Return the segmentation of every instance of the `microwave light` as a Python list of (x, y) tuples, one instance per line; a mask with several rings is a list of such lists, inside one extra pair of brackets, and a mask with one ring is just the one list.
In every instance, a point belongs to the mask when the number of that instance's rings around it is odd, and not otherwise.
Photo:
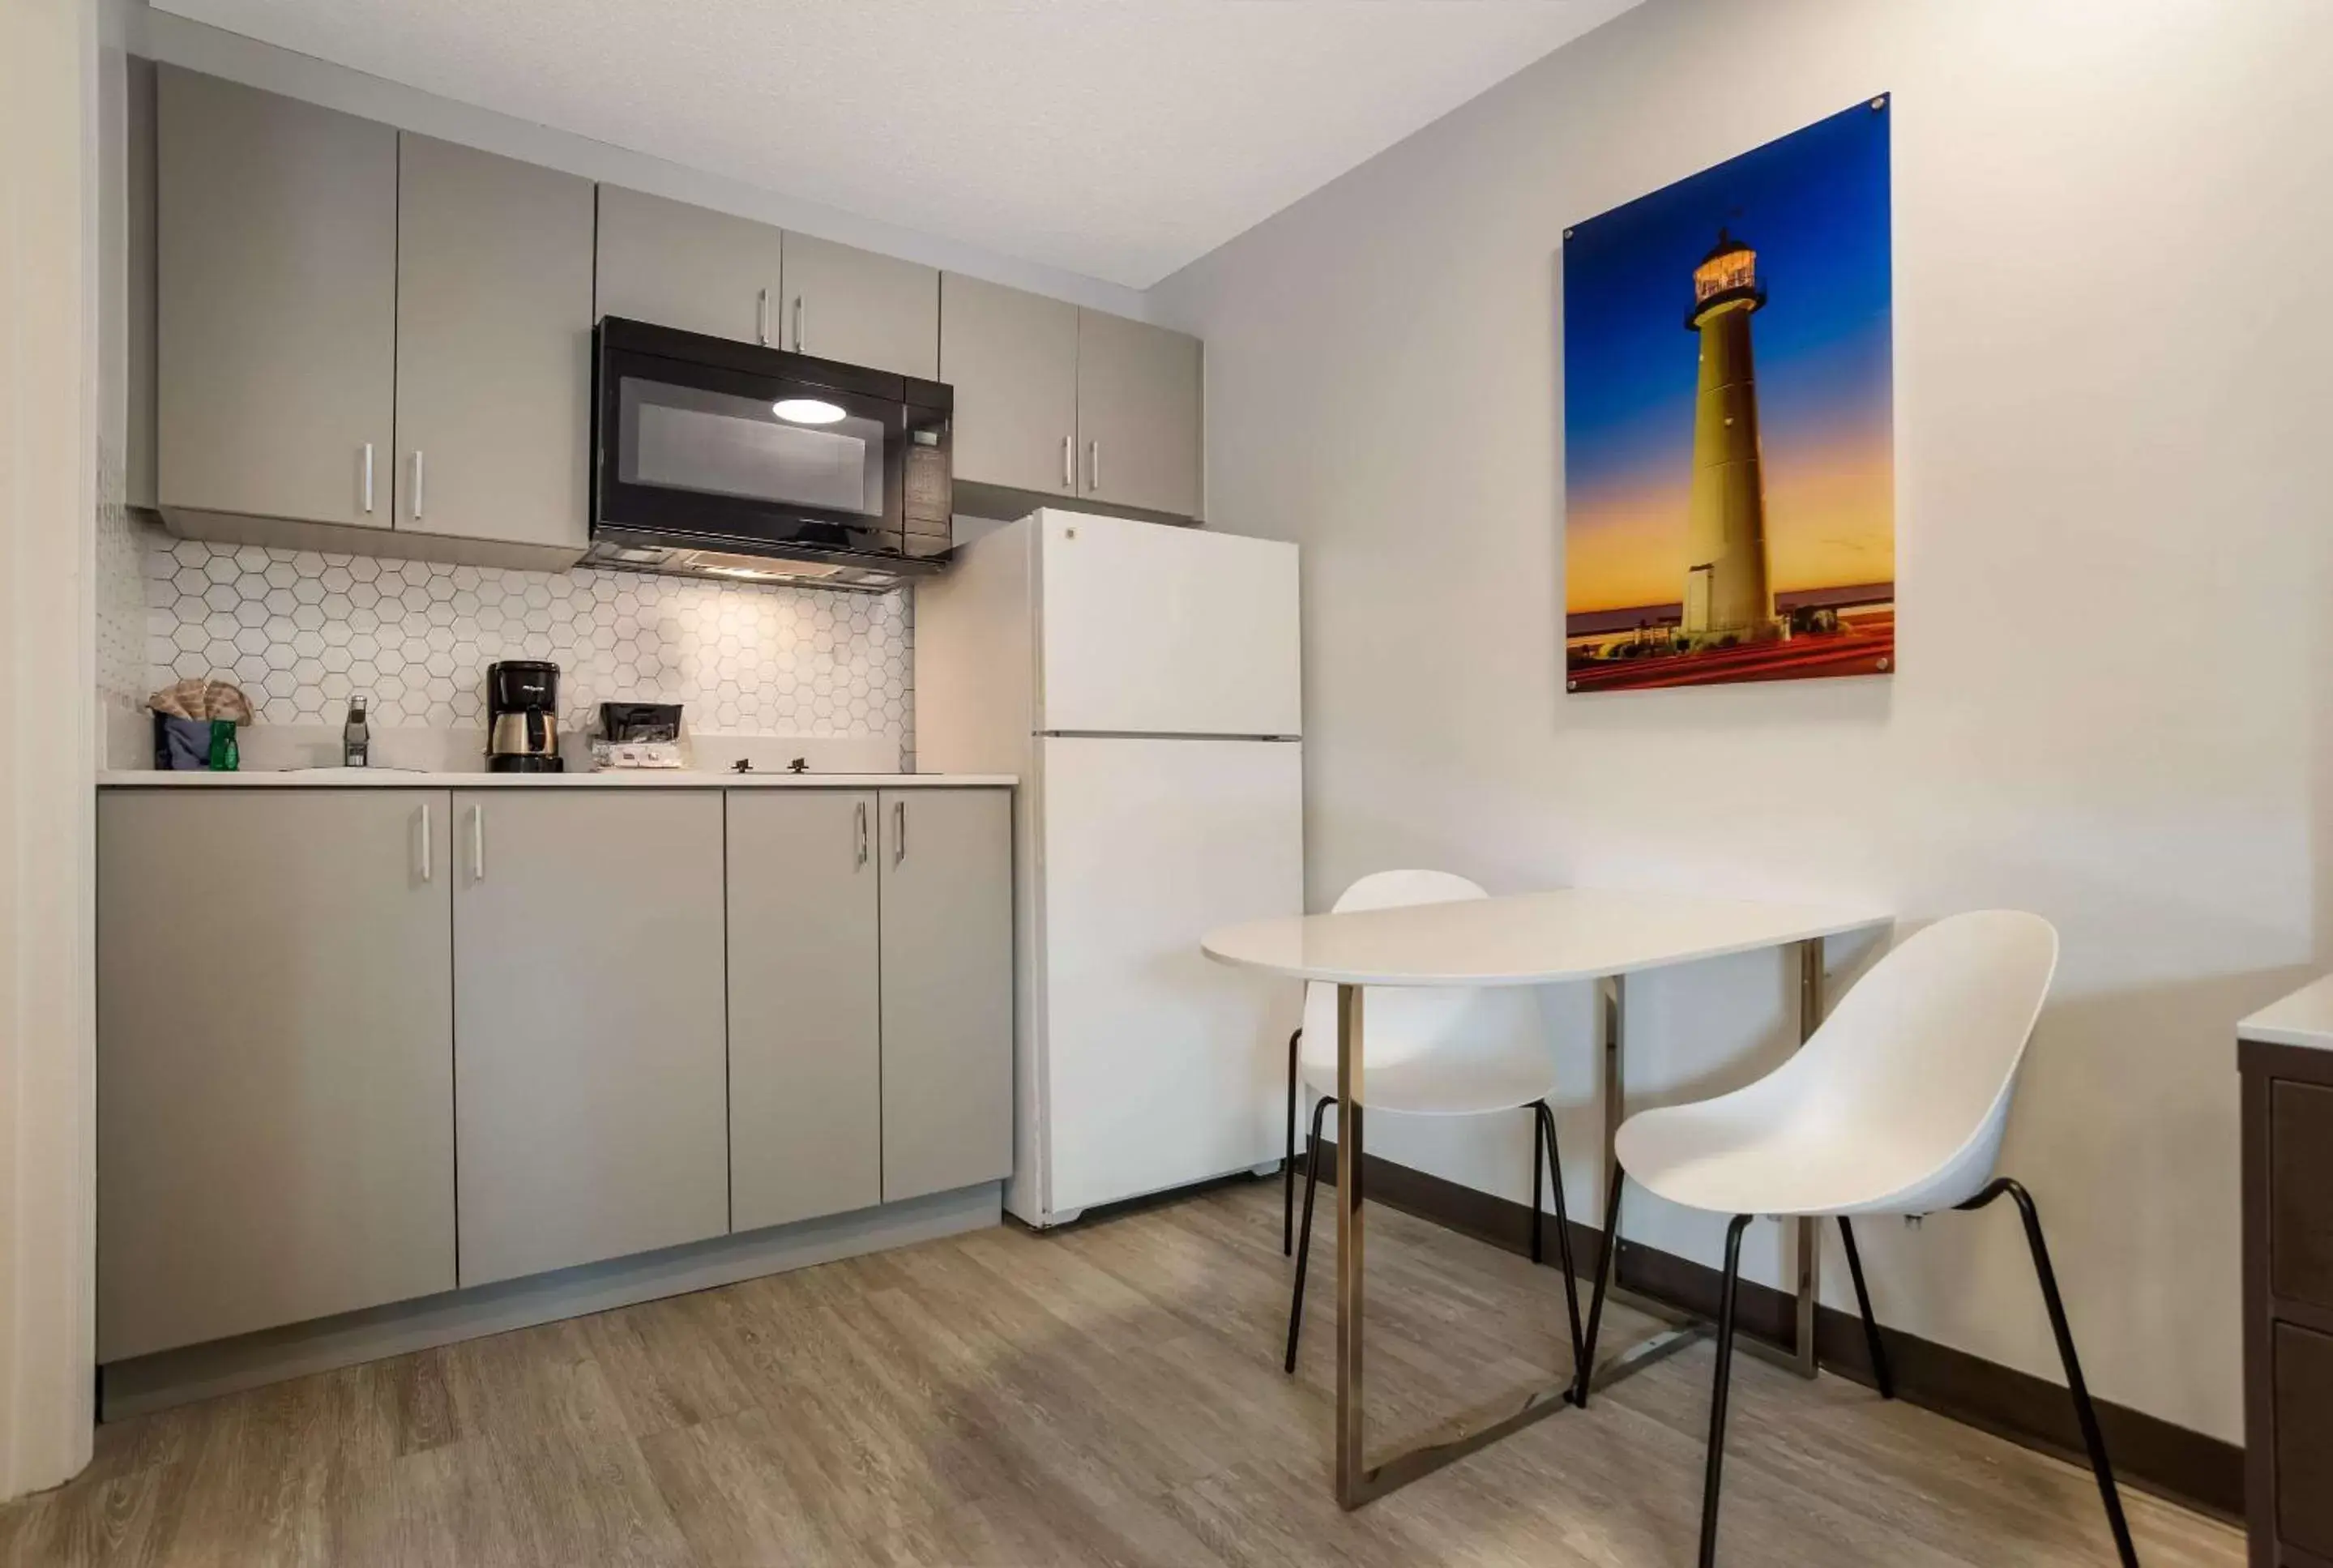
[(773, 405), (773, 411), (778, 418), (800, 424), (822, 425), (840, 421), (848, 416), (844, 408), (822, 399), (807, 398), (792, 398), (779, 400)]
[(818, 579), (837, 575), (842, 569), (835, 563), (777, 559), (753, 561), (711, 553), (696, 553), (680, 563), (697, 573), (741, 581), (782, 582)]

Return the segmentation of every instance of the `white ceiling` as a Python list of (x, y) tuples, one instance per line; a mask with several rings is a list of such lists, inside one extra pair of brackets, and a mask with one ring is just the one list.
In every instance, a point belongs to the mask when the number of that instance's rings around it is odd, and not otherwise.
[(882, 221), (1138, 288), (1150, 284), (1637, 0), (153, 0), (158, 8), (410, 86)]

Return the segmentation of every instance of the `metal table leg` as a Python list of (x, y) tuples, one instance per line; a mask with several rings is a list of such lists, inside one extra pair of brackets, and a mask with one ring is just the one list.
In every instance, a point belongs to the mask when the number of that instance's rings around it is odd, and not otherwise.
[(1568, 1368), (1562, 1379), (1516, 1391), (1436, 1425), (1397, 1451), (1373, 1464), (1367, 1457), (1363, 1392), (1364, 1275), (1363, 1169), (1366, 1087), (1362, 1069), (1363, 989), (1350, 985), (1339, 986), (1338, 1281), (1336, 1489), (1340, 1506), (1353, 1510), (1561, 1409), (1570, 1409), (1569, 1395), (1575, 1373)]
[[(1791, 1345), (1775, 1345), (1743, 1333), (1736, 1341), (1744, 1351), (1813, 1379), (1819, 1371), (1815, 1328), (1819, 1288), (1820, 1219), (1809, 1217), (1795, 1223), (1794, 1335)], [(1617, 1254), (1619, 1237), (1610, 1236), (1605, 1245), (1615, 1249), (1610, 1295), (1638, 1311), (1668, 1320), (1669, 1327), (1599, 1363), (1589, 1386), (1591, 1393), (1637, 1371), (1711, 1332), (1711, 1323), (1646, 1297), (1627, 1287)], [(1617, 1131), (1625, 1116), (1625, 977), (1614, 976), (1601, 982), (1604, 1043), (1605, 1178), (1615, 1179)], [(1794, 944), (1798, 964), (1798, 1034), (1801, 1046), (1819, 1026), (1823, 1015), (1824, 940), (1818, 937)]]
[[(1608, 1274), (1608, 1298), (1661, 1322), (1662, 1328), (1598, 1362), (1586, 1384), (1589, 1396), (1613, 1386), (1685, 1349), (1711, 1332), (1709, 1323), (1672, 1306), (1644, 1296), (1625, 1285), (1620, 1270), (1621, 1245), (1617, 1234), (1604, 1237), (1607, 1255), (1600, 1266)], [(1601, 1175), (1607, 1185), (1620, 1178), (1616, 1153), (1617, 1133), (1626, 1115), (1626, 976), (1613, 976), (1598, 982), (1601, 1043), (1603, 1130)], [(1608, 1208), (1609, 1185), (1603, 1195)]]
[[(1737, 1338), (1741, 1348), (1758, 1358), (1812, 1379), (1819, 1375), (1816, 1328), (1819, 1285), (1821, 1219), (1803, 1217), (1794, 1223), (1794, 1335), (1790, 1346), (1775, 1345), (1743, 1333)], [(1823, 1012), (1823, 940), (1818, 938), (1795, 944), (1799, 967), (1799, 1037), (1801, 1046), (1820, 1024)]]
[[(1363, 1400), (1364, 1238), (1362, 1178), (1366, 1088), (1362, 1071), (1363, 987), (1341, 984), (1338, 990), (1338, 1282), (1336, 1486), (1340, 1506), (1352, 1510), (1570, 1405), (1576, 1368), (1558, 1382), (1520, 1390), (1439, 1425), (1405, 1448), (1372, 1465), (1367, 1459)], [(1591, 1393), (1607, 1389), (1677, 1352), (1713, 1331), (1708, 1321), (1627, 1290), (1620, 1279), (1618, 1236), (1606, 1236), (1613, 1298), (1662, 1323), (1655, 1332), (1599, 1362), (1588, 1384)], [(1603, 1169), (1607, 1182), (1618, 1178), (1614, 1143), (1626, 1110), (1625, 1039), (1626, 1015), (1625, 976), (1610, 976), (1599, 982), (1603, 1063)], [(1773, 1357), (1811, 1377), (1817, 1371), (1814, 1331), (1819, 1255), (1818, 1221), (1799, 1223), (1796, 1342), (1786, 1350), (1740, 1336), (1743, 1348)], [(1822, 941), (1800, 942), (1800, 1037), (1802, 1044), (1821, 1020)]]
[[(1797, 1252), (1794, 1361), (1800, 1375), (1810, 1380), (1819, 1375), (1816, 1331), (1819, 1285), (1821, 1220), (1810, 1217), (1797, 1221)], [(1823, 1021), (1824, 941), (1819, 938), (1797, 943), (1799, 965), (1799, 1040), (1803, 1046)]]
[(1363, 1308), (1364, 1245), (1361, 1182), (1363, 1160), (1363, 987), (1341, 984), (1338, 989), (1338, 1250), (1337, 1489), (1340, 1504), (1349, 1510), (1368, 1500), (1363, 1409), (1364, 1312)]

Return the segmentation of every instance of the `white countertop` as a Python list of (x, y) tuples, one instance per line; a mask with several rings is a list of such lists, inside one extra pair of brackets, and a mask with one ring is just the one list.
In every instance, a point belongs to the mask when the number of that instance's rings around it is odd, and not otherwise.
[(1604, 977), (1888, 926), (1893, 917), (1876, 910), (1757, 903), (1668, 893), (1571, 889), (1481, 899), (1263, 920), (1206, 934), (1201, 946), (1216, 961), (1307, 980), (1378, 986), (1531, 986)]
[(2237, 1034), (2241, 1039), (2314, 1049), (2333, 1050), (2333, 976), (2328, 976), (2286, 996), (2241, 1021)]
[(96, 779), (101, 788), (147, 787), (275, 787), (485, 789), (503, 788), (931, 788), (1013, 786), (1019, 781), (1013, 774), (986, 774), (752, 772), (745, 774), (677, 769), (529, 774), (474, 771), (406, 771), (382, 768), (232, 772), (140, 770), (101, 770)]

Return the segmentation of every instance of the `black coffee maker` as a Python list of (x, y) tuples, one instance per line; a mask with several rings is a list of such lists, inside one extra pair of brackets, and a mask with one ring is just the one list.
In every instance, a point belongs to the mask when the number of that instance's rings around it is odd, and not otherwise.
[(563, 769), (558, 751), (556, 717), (559, 669), (553, 662), (533, 660), (505, 660), (491, 664), (487, 671), (487, 764), (489, 771), (500, 773), (556, 773)]

